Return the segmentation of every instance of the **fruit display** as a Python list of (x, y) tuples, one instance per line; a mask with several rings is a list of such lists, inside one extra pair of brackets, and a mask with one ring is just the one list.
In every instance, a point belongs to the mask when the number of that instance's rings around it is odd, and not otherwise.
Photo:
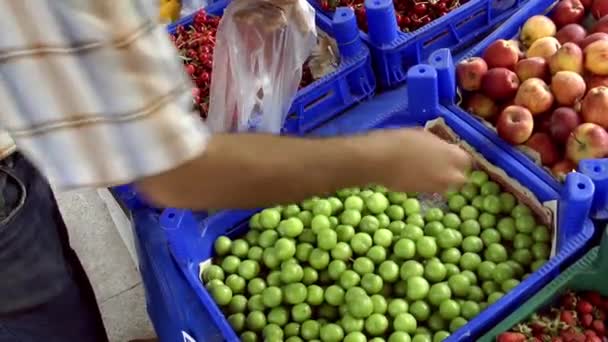
[[(465, 0), (447, 0), (427, 1), (405, 0), (394, 0), (397, 24), (403, 32), (411, 32), (420, 28), (434, 20), (445, 15), (451, 11), (459, 7), (467, 1)], [(350, 7), (354, 9), (358, 21), (358, 25), (362, 30), (367, 32), (367, 22), (364, 4), (364, 0), (315, 0), (319, 1), (321, 9), (328, 11), (333, 11), (337, 7)]]
[(467, 184), (457, 191), (441, 196), (392, 192), (381, 186), (345, 189), (327, 197), (317, 197), (293, 204), (264, 209), (250, 218), (248, 233), (239, 237), (221, 236), (214, 241), (215, 258), (201, 265), (201, 280), (242, 341), (319, 341), (372, 342), (442, 341), (512, 289), (549, 259), (551, 251), (552, 231), (519, 196), (504, 190), (513, 188), (492, 176), (496, 173), (479, 169), (471, 172)]
[(593, 291), (578, 293), (571, 291), (566, 291), (551, 307), (531, 316), (528, 320), (517, 325), (510, 330), (499, 335), (496, 340), (500, 342), (541, 342), (545, 341), (576, 342), (602, 342), (608, 340), (608, 335), (606, 331), (606, 316), (608, 308), (608, 299)]
[[(200, 10), (194, 14), (192, 23), (187, 26), (180, 25), (176, 27), (175, 33), (171, 35), (171, 39), (177, 48), (184, 63), (185, 69), (190, 76), (195, 86), (192, 91), (194, 109), (198, 111), (204, 120), (207, 116), (209, 101), (216, 32), (220, 21), (220, 17), (209, 15), (204, 10)], [(319, 30), (319, 44), (318, 48), (304, 65), (301, 79), (300, 88), (305, 87), (318, 79), (334, 70), (338, 64), (338, 52), (335, 42)]]
[(581, 159), (602, 158), (608, 156), (608, 54), (608, 17), (603, 16), (608, 6), (607, 0), (559, 0), (548, 15), (534, 15), (524, 23), (515, 39), (500, 39), (491, 43), (480, 56), (468, 58), (458, 63), (456, 69), (458, 84), (463, 96), (463, 108), (493, 126), (499, 136), (510, 144), (518, 146), (559, 178), (576, 168)]

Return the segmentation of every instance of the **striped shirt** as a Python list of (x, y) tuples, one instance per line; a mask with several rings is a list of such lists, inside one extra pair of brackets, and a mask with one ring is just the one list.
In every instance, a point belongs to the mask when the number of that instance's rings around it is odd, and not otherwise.
[(192, 112), (191, 84), (164, 27), (157, 22), (158, 0), (0, 0), (0, 128), (5, 131), (0, 134), (0, 158), (7, 156), (17, 148), (39, 168), (56, 188), (101, 187), (127, 183), (137, 179), (167, 171), (202, 154), (210, 134), (196, 113)]

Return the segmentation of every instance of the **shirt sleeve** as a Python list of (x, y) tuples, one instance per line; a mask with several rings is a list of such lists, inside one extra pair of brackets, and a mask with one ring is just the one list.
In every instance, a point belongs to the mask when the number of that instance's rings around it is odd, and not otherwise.
[(157, 24), (157, 1), (117, 0), (96, 1), (74, 0), (52, 1), (28, 0), (0, 0), (0, 19), (4, 31), (0, 40), (0, 124), (14, 139), (18, 149), (40, 168), (57, 189), (94, 186), (99, 187), (121, 184), (167, 171), (195, 158), (204, 151), (209, 134), (199, 116), (192, 111), (191, 83), (164, 26)]

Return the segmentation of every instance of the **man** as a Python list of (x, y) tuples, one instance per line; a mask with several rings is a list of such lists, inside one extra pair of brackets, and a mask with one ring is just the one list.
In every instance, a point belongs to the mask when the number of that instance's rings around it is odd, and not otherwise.
[(89, 282), (74, 252), (70, 247), (66, 230), (47, 181), (62, 190), (84, 187), (105, 187), (134, 181), (142, 192), (159, 205), (197, 209), (212, 208), (244, 208), (298, 201), (309, 196), (351, 186), (374, 183), (405, 191), (443, 191), (464, 181), (470, 161), (465, 152), (422, 131), (407, 129), (379, 132), (361, 136), (323, 139), (301, 139), (258, 134), (211, 134), (191, 111), (190, 84), (163, 27), (156, 23), (157, 13), (153, 1), (133, 0), (86, 1), (82, 0), (0, 0), (0, 125), (14, 138), (18, 151), (7, 136), (2, 136), (0, 178), (1, 191), (0, 234), (0, 342), (28, 341), (103, 341), (107, 339)]

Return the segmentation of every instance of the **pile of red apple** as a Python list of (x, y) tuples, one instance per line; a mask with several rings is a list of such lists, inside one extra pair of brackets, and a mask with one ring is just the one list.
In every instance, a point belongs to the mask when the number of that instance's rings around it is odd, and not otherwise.
[(466, 110), (494, 125), (500, 137), (513, 145), (523, 145), (537, 152), (543, 166), (551, 168), (555, 176), (561, 178), (564, 174), (573, 170), (582, 159), (602, 158), (608, 155), (608, 61), (608, 0), (560, 0), (555, 5), (548, 16), (536, 15), (529, 18), (521, 28), (518, 39), (508, 40), (497, 40), (488, 46), (481, 57), (474, 57), (461, 61), (456, 68), (458, 84), (464, 95), (463, 105)]
[[(435, 0), (431, 1), (421, 0), (393, 0), (396, 14), (397, 24), (403, 32), (411, 32), (446, 14), (465, 3), (467, 0)], [(367, 31), (367, 24), (364, 0), (319, 0), (321, 8), (326, 11), (332, 11), (339, 7), (351, 7), (355, 12), (359, 26), (362, 30)]]

